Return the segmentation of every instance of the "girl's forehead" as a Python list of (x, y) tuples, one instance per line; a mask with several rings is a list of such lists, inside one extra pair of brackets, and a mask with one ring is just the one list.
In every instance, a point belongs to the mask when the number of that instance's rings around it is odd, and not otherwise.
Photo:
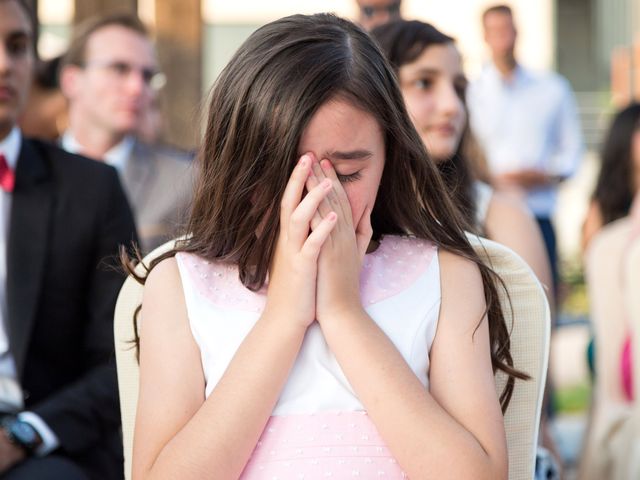
[(410, 67), (412, 66), (417, 68), (423, 63), (461, 66), (462, 59), (460, 53), (455, 45), (450, 42), (445, 43), (431, 44), (423, 48), (419, 55), (412, 61), (404, 64), (402, 67)]
[(332, 100), (322, 105), (313, 116), (303, 133), (299, 147), (303, 149), (344, 152), (359, 150), (370, 150), (377, 147), (382, 139), (382, 130), (376, 118), (370, 113), (345, 100)]

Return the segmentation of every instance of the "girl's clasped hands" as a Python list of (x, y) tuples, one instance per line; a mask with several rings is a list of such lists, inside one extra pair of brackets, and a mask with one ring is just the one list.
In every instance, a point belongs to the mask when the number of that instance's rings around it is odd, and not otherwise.
[(292, 173), (281, 202), (280, 219), (280, 231), (267, 296), (267, 309), (282, 309), (276, 318), (289, 318), (306, 328), (316, 319), (321, 325), (352, 314), (365, 312), (360, 301), (359, 285), (360, 269), (371, 240), (372, 230), (370, 217), (371, 207), (367, 206), (355, 227), (348, 197), (330, 160), (326, 159), (318, 160), (312, 152), (302, 155)]

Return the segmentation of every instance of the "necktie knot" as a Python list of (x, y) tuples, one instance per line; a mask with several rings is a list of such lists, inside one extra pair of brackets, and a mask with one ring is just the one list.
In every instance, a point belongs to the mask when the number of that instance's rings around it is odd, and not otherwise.
[(15, 184), (15, 175), (9, 166), (5, 156), (0, 152), (0, 188), (6, 192), (10, 193), (13, 191)]

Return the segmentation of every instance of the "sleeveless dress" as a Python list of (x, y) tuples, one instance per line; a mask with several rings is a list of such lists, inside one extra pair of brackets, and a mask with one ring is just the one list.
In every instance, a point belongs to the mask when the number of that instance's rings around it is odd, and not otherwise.
[[(364, 479), (398, 479), (407, 478), (380, 436), (327, 345), (318, 323), (314, 322), (308, 329), (297, 357), (271, 416), (241, 476), (242, 480), (335, 479), (357, 478)], [(365, 256), (360, 277), (360, 293), (365, 310), (390, 339), (423, 385), (428, 389), (429, 353), (436, 331), (441, 299), (439, 266), (436, 247), (427, 241), (411, 237), (385, 236), (376, 250)], [(176, 255), (184, 292), (191, 331), (200, 351), (206, 386), (205, 393), (208, 398), (239, 346), (260, 316), (266, 301), (266, 288), (254, 293), (241, 285), (236, 265), (207, 261), (195, 255), (182, 252)]]

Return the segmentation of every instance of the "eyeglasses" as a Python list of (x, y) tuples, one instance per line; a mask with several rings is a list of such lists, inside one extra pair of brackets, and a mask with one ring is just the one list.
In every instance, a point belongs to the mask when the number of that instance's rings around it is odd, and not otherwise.
[(377, 14), (385, 12), (391, 17), (399, 16), (400, 12), (400, 2), (396, 2), (387, 5), (381, 6), (362, 6), (361, 9), (362, 15), (367, 18), (372, 18)]
[(147, 86), (154, 90), (159, 90), (165, 86), (167, 80), (165, 74), (153, 68), (136, 66), (123, 61), (101, 62), (97, 61), (95, 62), (88, 62), (81, 66), (84, 68), (97, 68), (104, 69), (110, 75), (119, 80), (123, 80), (134, 72), (139, 73)]

